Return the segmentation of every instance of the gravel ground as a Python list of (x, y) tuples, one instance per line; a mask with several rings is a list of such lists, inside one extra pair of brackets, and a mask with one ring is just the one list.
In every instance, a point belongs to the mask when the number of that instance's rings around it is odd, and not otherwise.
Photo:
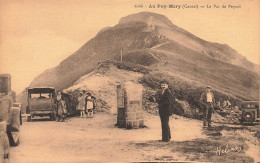
[[(145, 124), (147, 128), (128, 130), (115, 127), (116, 119), (116, 115), (109, 114), (104, 112), (98, 112), (93, 119), (89, 119), (76, 117), (69, 118), (66, 122), (59, 122), (49, 121), (43, 118), (35, 120), (31, 122), (24, 122), (21, 130), (20, 145), (16, 147), (12, 147), (10, 153), (10, 162), (13, 163), (62, 162), (102, 162), (107, 161), (111, 162), (150, 161), (192, 161), (237, 162), (255, 162), (257, 155), (250, 155), (248, 148), (252, 146), (259, 151), (258, 140), (251, 134), (256, 144), (253, 144), (245, 138), (249, 131), (239, 128), (235, 128), (225, 127), (214, 124), (212, 131), (203, 129), (201, 121), (189, 119), (174, 115), (170, 120), (170, 124), (172, 133), (172, 141), (167, 143), (160, 141), (161, 137), (161, 130), (159, 117), (145, 112), (146, 120)], [(225, 149), (227, 144), (229, 145), (227, 153), (218, 153), (217, 149), (221, 148)], [(243, 131), (242, 135), (237, 133), (238, 130)], [(235, 150), (235, 146), (239, 147), (240, 150)]]

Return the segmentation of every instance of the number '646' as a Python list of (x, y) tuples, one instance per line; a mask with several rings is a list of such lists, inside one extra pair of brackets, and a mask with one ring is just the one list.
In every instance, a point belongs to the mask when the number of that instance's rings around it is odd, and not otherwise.
[(137, 4), (133, 7), (138, 8), (143, 8), (143, 4)]

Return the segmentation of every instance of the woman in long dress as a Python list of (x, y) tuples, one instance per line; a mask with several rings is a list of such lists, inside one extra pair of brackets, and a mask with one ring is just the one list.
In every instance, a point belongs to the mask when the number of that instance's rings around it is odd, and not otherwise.
[(59, 90), (58, 89), (55, 101), (56, 106), (55, 109), (55, 117), (56, 121), (59, 121), (59, 113), (58, 115), (59, 102), (61, 101), (62, 97), (62, 92)]
[(80, 112), (80, 117), (85, 117), (85, 99), (82, 92), (80, 92), (78, 99), (78, 105), (77, 110), (81, 111)]
[(64, 122), (68, 112), (67, 111), (66, 105), (63, 94), (59, 89), (57, 92), (56, 100), (57, 106), (56, 115), (57, 113), (57, 119), (55, 120), (60, 121)]
[(64, 122), (66, 117), (67, 117), (67, 110), (65, 100), (64, 102), (63, 98), (59, 101), (58, 106), (58, 121)]

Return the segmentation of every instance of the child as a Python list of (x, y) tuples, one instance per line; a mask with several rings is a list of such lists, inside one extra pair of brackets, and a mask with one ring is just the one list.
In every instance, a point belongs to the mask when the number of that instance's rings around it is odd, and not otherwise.
[(77, 110), (81, 111), (80, 112), (80, 117), (85, 117), (85, 99), (82, 92), (80, 92), (80, 94), (78, 98), (78, 105)]
[(95, 97), (91, 96), (91, 93), (88, 92), (86, 98), (85, 97), (86, 108), (87, 118), (93, 118), (93, 114), (94, 104)]

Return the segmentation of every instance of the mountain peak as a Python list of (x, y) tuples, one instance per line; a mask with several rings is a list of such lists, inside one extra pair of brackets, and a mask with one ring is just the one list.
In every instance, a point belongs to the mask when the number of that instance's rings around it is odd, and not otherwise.
[[(77, 51), (63, 61), (58, 66), (43, 73), (33, 80), (31, 86), (52, 86), (58, 89), (62, 89), (67, 88), (74, 84), (81, 76), (88, 74), (95, 70), (99, 61), (102, 60), (120, 61), (122, 56), (123, 62), (133, 64), (132, 68), (125, 68), (133, 71), (140, 72), (147, 66), (150, 71), (157, 75), (160, 69), (161, 73), (159, 76), (170, 76), (174, 81), (176, 76), (180, 76), (180, 82), (188, 83), (196, 88), (202, 85), (210, 85), (215, 86), (222, 92), (245, 99), (258, 99), (259, 81), (259, 76), (251, 70), (255, 65), (241, 57), (237, 52), (228, 46), (203, 40), (183, 29), (175, 25), (166, 17), (159, 14), (148, 12), (141, 12), (121, 18), (118, 25), (104, 29), (97, 34), (94, 38), (90, 40)], [(136, 67), (141, 65), (145, 67), (138, 69)], [(196, 87), (193, 83), (197, 83)]]
[(165, 16), (160, 14), (149, 12), (139, 12), (141, 13), (132, 14), (127, 16), (120, 19), (119, 24), (125, 24), (133, 22), (143, 22), (149, 24), (147, 25), (151, 25), (168, 26), (169, 27), (173, 25), (171, 21)]

